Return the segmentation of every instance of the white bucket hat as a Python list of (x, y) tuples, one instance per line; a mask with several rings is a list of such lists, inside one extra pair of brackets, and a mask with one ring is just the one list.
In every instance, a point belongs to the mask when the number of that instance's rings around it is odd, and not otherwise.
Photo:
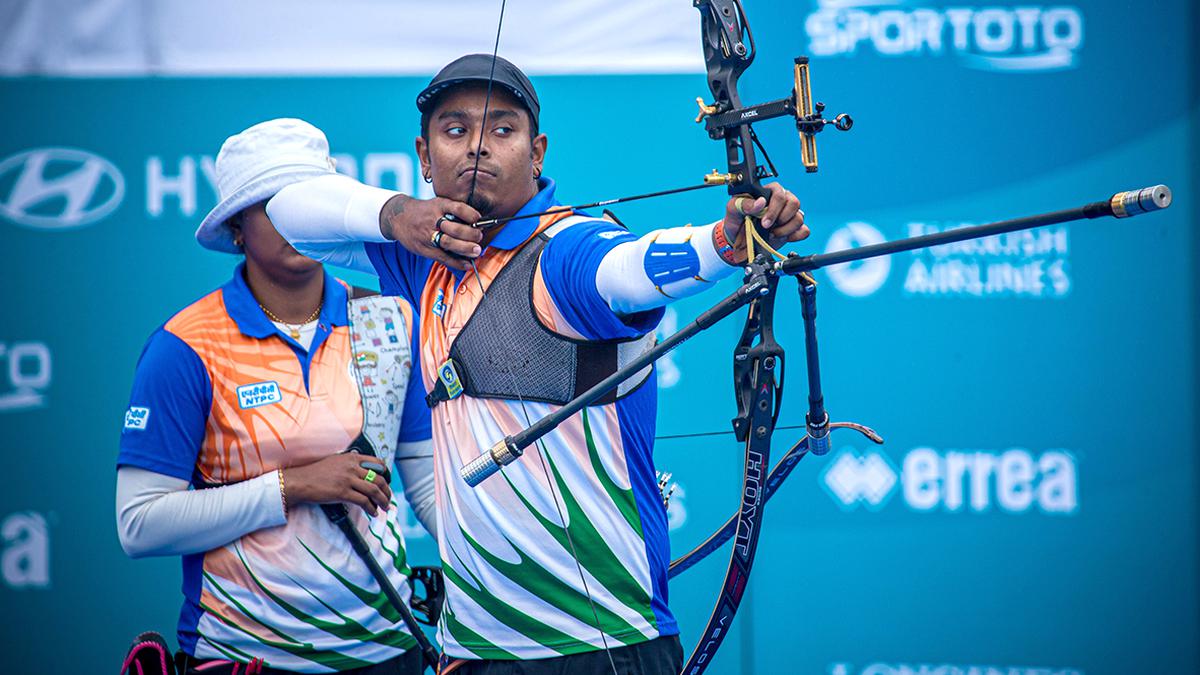
[(232, 232), (226, 221), (232, 216), (251, 205), (269, 199), (286, 186), (314, 177), (334, 173), (335, 162), (329, 155), (328, 142), (323, 132), (303, 120), (283, 118), (259, 123), (227, 139), (222, 145), (215, 162), (216, 180), (220, 201), (207, 215), (195, 233), (197, 241), (207, 249), (238, 254), (241, 250), (235, 245)]

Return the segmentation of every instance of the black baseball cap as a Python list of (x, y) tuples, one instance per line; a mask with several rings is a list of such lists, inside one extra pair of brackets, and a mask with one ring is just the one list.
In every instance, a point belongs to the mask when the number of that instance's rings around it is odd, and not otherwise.
[(442, 68), (418, 96), (416, 102), (418, 110), (424, 113), (428, 112), (434, 108), (438, 97), (448, 89), (467, 82), (480, 82), (486, 84), (489, 80), (493, 80), (493, 85), (502, 87), (514, 96), (525, 106), (535, 122), (539, 120), (540, 104), (532, 84), (522, 71), (509, 61), (501, 57), (495, 57), (494, 76), (492, 66), (493, 58), (492, 54), (471, 54), (459, 58)]

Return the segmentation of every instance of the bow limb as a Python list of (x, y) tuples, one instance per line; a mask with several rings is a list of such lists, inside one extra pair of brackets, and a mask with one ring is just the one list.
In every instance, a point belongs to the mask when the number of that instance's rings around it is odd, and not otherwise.
[[(669, 566), (668, 578), (673, 578), (695, 565), (719, 548), (734, 535), (739, 514), (735, 513), (716, 531), (689, 552), (672, 561)], [(806, 436), (790, 448), (772, 469), (765, 482), (764, 502), (769, 502), (802, 459), (808, 455), (810, 438)], [(882, 445), (883, 439), (873, 430), (857, 423), (837, 422), (830, 424), (831, 429), (848, 429), (856, 431), (872, 442)], [(776, 427), (777, 430), (791, 427)]]
[[(725, 522), (723, 526), (690, 551), (671, 562), (668, 569), (668, 578), (673, 578), (695, 565), (719, 548), (732, 537), (737, 529), (739, 510)], [(764, 503), (770, 499), (807, 453), (807, 436), (793, 446), (779, 461), (769, 474), (764, 484)]]

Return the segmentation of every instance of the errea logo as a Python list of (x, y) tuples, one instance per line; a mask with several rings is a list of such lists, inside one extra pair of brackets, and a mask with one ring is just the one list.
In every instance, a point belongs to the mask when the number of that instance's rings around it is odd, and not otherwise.
[(861, 456), (854, 452), (843, 450), (827, 467), (823, 473), (823, 482), (830, 493), (849, 509), (861, 503), (869, 509), (875, 510), (881, 507), (891, 495), (898, 478), (898, 473), (885, 456), (879, 453), (869, 452)]
[(281, 389), (276, 381), (266, 381), (239, 386), (236, 390), (238, 398), (239, 408), (248, 409), (279, 403), (282, 399)]
[(105, 159), (85, 151), (71, 148), (49, 147), (24, 151), (0, 161), (0, 215), (16, 224), (37, 229), (69, 229), (94, 223), (108, 215), (118, 207), (122, 200), (125, 188), (123, 176), (113, 164)]
[[(0, 573), (6, 586), (10, 589), (47, 589), (51, 587), (50, 568), (50, 542), (47, 515), (31, 511), (8, 514), (0, 523)], [(49, 514), (52, 521), (55, 515)]]
[(881, 451), (871, 450), (860, 453), (849, 447), (836, 454), (821, 474), (821, 484), (839, 506), (850, 512), (862, 505), (871, 512), (881, 510), (895, 495), (912, 511), (930, 513), (983, 513), (995, 508), (1008, 513), (1040, 512), (1044, 514), (1072, 515), (1078, 511), (1077, 459), (1065, 449), (1053, 449), (1037, 454), (1022, 448), (999, 450), (957, 450), (939, 451), (925, 446), (908, 451), (896, 464)]

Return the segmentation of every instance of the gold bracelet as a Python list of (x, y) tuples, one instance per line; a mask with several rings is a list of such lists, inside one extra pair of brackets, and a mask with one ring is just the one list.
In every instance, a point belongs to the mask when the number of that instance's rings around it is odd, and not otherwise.
[(279, 489), (283, 510), (286, 519), (288, 512), (288, 506), (285, 487), (283, 471), (280, 468), (278, 471)]

